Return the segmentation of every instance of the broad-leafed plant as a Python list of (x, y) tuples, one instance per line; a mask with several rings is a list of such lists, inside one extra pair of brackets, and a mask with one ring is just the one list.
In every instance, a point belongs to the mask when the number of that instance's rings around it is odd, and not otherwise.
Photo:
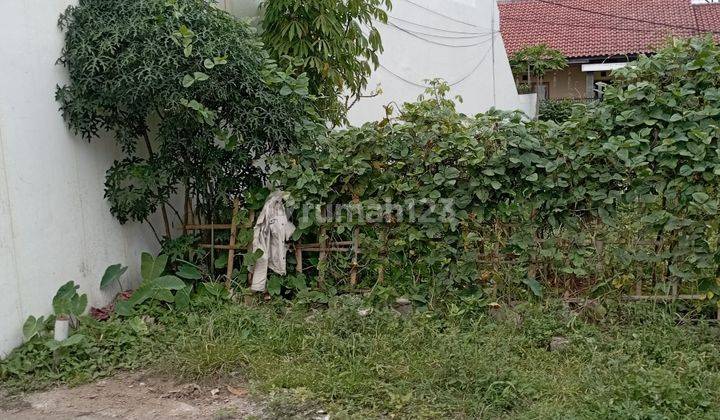
[(252, 161), (267, 153), (282, 149), (296, 140), (300, 129), (312, 112), (302, 86), (307, 84), (305, 77), (293, 77), (279, 71), (250, 27), (203, 0), (83, 0), (71, 7), (60, 17), (60, 26), (65, 32), (65, 46), (59, 61), (69, 71), (69, 82), (57, 88), (56, 97), (69, 128), (89, 141), (109, 133), (126, 156), (116, 161), (107, 172), (105, 195), (113, 213), (120, 222), (148, 220), (159, 209), (164, 219), (164, 240), (171, 239), (171, 220), (175, 215), (178, 225), (184, 222), (183, 210), (173, 206), (170, 197), (176, 193), (185, 194), (186, 203), (191, 201), (197, 216), (204, 220), (217, 220), (231, 196), (239, 196), (260, 184), (261, 174)]
[(319, 98), (318, 107), (323, 116), (335, 123), (343, 122), (348, 108), (364, 94), (370, 74), (379, 64), (378, 56), (383, 50), (380, 34), (376, 27), (376, 22), (387, 22), (387, 12), (391, 7), (391, 0), (316, 0), (312, 1), (298, 0), (264, 0), (262, 4), (264, 15), (262, 21), (263, 32), (262, 36), (273, 58), (294, 70), (295, 75), (307, 74), (310, 92)]
[(527, 83), (535, 82), (538, 85), (542, 84), (544, 75), (551, 71), (561, 70), (567, 67), (567, 59), (561, 52), (552, 48), (545, 44), (534, 45), (528, 46), (514, 53), (510, 58), (510, 63), (513, 73), (517, 75), (527, 75)]

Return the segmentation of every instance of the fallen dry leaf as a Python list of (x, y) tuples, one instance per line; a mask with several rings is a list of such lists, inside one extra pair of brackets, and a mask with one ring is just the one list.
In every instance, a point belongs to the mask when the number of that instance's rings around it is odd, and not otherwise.
[(248, 392), (247, 389), (243, 388), (236, 388), (229, 386), (227, 386), (227, 390), (232, 394), (238, 396), (243, 396), (247, 395)]

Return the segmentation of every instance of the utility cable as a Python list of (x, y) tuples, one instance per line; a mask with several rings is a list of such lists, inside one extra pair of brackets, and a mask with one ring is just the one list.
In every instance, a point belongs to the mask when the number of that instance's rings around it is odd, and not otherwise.
[[(454, 34), (469, 35), (482, 35), (486, 32), (475, 32), (461, 31), (451, 30), (430, 26), (394, 16), (388, 15), (389, 18), (401, 22), (428, 29), (436, 31)], [(478, 29), (491, 30), (488, 28), (482, 28), (478, 27)]]
[(472, 23), (467, 22), (444, 14), (432, 9), (417, 3), (411, 0), (404, 0), (404, 1), (424, 10), (452, 21), (466, 25), (475, 28), (479, 27)]
[(493, 32), (481, 33), (477, 35), (457, 36), (440, 35), (427, 32), (418, 31), (413, 29), (405, 28), (399, 26), (393, 23), (388, 24), (394, 26), (398, 28), (403, 29), (414, 34), (427, 36), (446, 39), (460, 39), (458, 40), (466, 39), (476, 39), (484, 36), (488, 36), (493, 35)]
[(439, 42), (420, 36), (415, 33), (400, 27), (392, 23), (388, 23), (384, 25), (386, 25), (401, 31), (409, 35), (419, 39), (426, 42), (437, 45), (442, 46), (453, 48), (466, 48), (481, 45), (489, 41), (487, 40), (481, 41), (476, 43), (468, 44), (459, 44), (461, 45), (454, 44), (450, 44)]
[[(492, 50), (488, 49), (483, 57), (473, 68), (469, 73), (457, 80), (453, 82), (448, 84), (448, 86), (452, 87), (457, 85), (461, 83), (466, 80), (474, 74), (484, 62)], [(380, 63), (380, 67), (382, 68), (393, 76), (407, 83), (417, 87), (426, 88), (430, 87), (428, 85), (420, 84), (404, 77), (398, 74)]]

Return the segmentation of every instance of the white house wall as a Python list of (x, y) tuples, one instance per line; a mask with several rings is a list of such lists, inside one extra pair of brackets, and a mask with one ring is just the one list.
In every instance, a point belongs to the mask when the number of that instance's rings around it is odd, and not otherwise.
[(60, 285), (73, 279), (89, 297), (91, 304), (100, 305), (106, 303), (118, 290), (102, 292), (97, 285), (107, 265), (118, 263), (130, 265), (129, 278), (137, 278), (137, 263), (141, 251), (157, 249), (155, 241), (146, 227), (138, 225), (121, 226), (113, 217), (103, 196), (104, 172), (119, 155), (111, 139), (96, 140), (89, 144), (68, 132), (59, 113), (54, 96), (55, 86), (66, 81), (65, 69), (55, 64), (63, 45), (63, 37), (57, 26), (58, 17), (72, 1), (68, 0), (0, 1), (0, 144), (0, 292), (0, 355), (4, 354), (22, 341), (21, 326), (27, 316), (51, 313), (51, 300)]
[[(395, 0), (389, 15), (388, 25), (378, 23), (385, 50), (380, 59), (381, 66), (372, 76), (368, 85), (369, 92), (380, 86), (383, 93), (376, 97), (361, 100), (351, 111), (349, 116), (352, 123), (357, 124), (384, 117), (384, 104), (413, 101), (423, 92), (426, 79), (440, 78), (453, 85), (450, 94), (463, 96), (463, 103), (457, 106), (460, 111), (469, 114), (483, 112), (494, 106), (501, 109), (513, 110), (519, 107), (518, 96), (499, 29), (499, 13), (494, 0)], [(439, 31), (428, 27), (443, 29)]]
[[(381, 67), (374, 72), (369, 81), (367, 93), (374, 91), (379, 85), (383, 93), (373, 98), (362, 99), (352, 109), (349, 115), (350, 123), (357, 124), (380, 119), (385, 116), (383, 106), (393, 102), (397, 104), (415, 100), (423, 92), (426, 79), (442, 78), (452, 85), (451, 95), (461, 95), (464, 102), (457, 107), (462, 112), (473, 114), (486, 111), (492, 107), (509, 110), (521, 109), (521, 106), (499, 28), (499, 12), (495, 0), (394, 0), (388, 24), (377, 23), (385, 50), (380, 59)], [(224, 0), (219, 4), (237, 16), (258, 17), (258, 0)], [(446, 37), (466, 37), (452, 39)], [(428, 28), (437, 28), (443, 31)]]

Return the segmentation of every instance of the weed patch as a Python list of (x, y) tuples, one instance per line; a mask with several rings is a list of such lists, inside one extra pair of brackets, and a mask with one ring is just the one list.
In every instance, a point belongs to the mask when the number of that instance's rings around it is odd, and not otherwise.
[[(16, 389), (86, 381), (124, 369), (146, 367), (194, 381), (231, 375), (247, 378), (253, 390), (271, 400), (270, 406), (281, 417), (322, 408), (338, 415), (365, 417), (397, 416), (401, 417), (580, 418), (675, 418), (682, 417), (713, 418), (720, 412), (720, 398), (715, 391), (720, 385), (720, 356), (717, 351), (718, 328), (705, 324), (678, 325), (670, 314), (648, 306), (645, 322), (633, 321), (641, 310), (635, 309), (631, 317), (623, 307), (609, 307), (607, 318), (591, 324), (558, 304), (524, 304), (510, 309), (521, 319), (504, 320), (483, 314), (451, 317), (446, 314), (426, 312), (403, 317), (390, 310), (376, 309), (364, 317), (358, 311), (359, 301), (348, 299), (326, 310), (308, 310), (299, 306), (269, 305), (253, 308), (228, 303), (193, 314), (165, 313), (142, 334), (127, 326), (130, 322), (114, 319), (104, 323), (84, 320), (80, 331), (89, 338), (84, 345), (73, 349), (54, 367), (52, 354), (29, 343), (0, 364), (5, 384)], [(548, 346), (553, 337), (564, 337), (568, 344), (560, 351), (550, 351)]]

